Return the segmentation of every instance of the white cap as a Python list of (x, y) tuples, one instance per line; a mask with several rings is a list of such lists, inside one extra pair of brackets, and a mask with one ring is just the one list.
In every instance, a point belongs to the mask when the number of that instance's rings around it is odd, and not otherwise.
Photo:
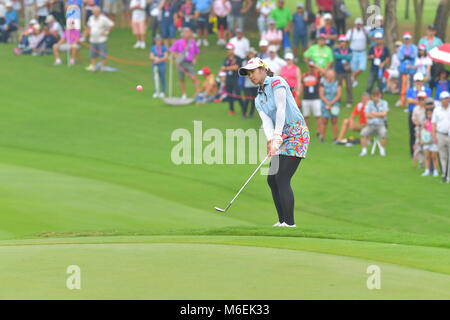
[(49, 23), (54, 21), (56, 19), (52, 16), (54, 15), (52, 15), (51, 14), (47, 16), (45, 20), (45, 23)]
[(36, 30), (40, 30), (41, 28), (40, 24), (37, 23), (33, 25), (33, 28)]
[(13, 5), (12, 1), (6, 1), (5, 3), (5, 7), (12, 7)]
[(421, 98), (426, 98), (427, 97), (427, 93), (424, 91), (420, 91), (417, 96)]
[(382, 20), (384, 19), (382, 15), (377, 15), (375, 19), (375, 20), (379, 20), (377, 21)]
[(270, 45), (268, 48), (268, 52), (277, 52), (277, 47), (274, 45)]
[(443, 99), (450, 98), (450, 93), (447, 91), (442, 91), (440, 94), (439, 99)]
[(224, 71), (220, 71), (218, 74), (219, 77), (224, 77), (228, 74)]
[(28, 24), (28, 25), (32, 25), (31, 26), (36, 24), (37, 22), (37, 20), (33, 18), (33, 19), (30, 20)]
[(287, 60), (294, 60), (294, 56), (293, 53), (289, 52), (287, 52), (284, 57), (286, 61)]
[(359, 17), (355, 19), (355, 24), (363, 24), (363, 19)]
[(323, 15), (323, 19), (326, 20), (332, 19), (332, 15), (330, 13), (326, 13)]
[(270, 45), (269, 44), (268, 41), (263, 39), (264, 40), (260, 40), (259, 45), (259, 47), (266, 46)]
[(246, 76), (248, 75), (247, 71), (249, 70), (253, 70), (258, 68), (261, 67), (267, 68), (267, 66), (259, 57), (255, 57), (255, 58), (250, 59), (244, 67), (240, 68), (238, 72), (240, 76)]
[(381, 32), (377, 32), (376, 34), (375, 32), (374, 38), (377, 39), (383, 39), (383, 34)]
[(423, 73), (418, 72), (414, 75), (413, 80), (416, 81), (423, 81), (424, 79), (423, 75), (421, 74)]

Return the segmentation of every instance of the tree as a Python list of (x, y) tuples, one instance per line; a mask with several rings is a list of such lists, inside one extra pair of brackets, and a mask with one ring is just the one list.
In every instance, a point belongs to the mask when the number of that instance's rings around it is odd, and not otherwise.
[(409, 14), (410, 0), (406, 0), (405, 16), (405, 19), (408, 20), (409, 20)]
[(359, 1), (362, 14), (363, 21), (367, 22), (367, 9), (369, 6), (369, 0), (361, 0)]
[(312, 7), (312, 1), (310, 0), (306, 0), (305, 11), (309, 13), (309, 12), (313, 12)]
[(436, 36), (440, 38), (443, 42), (446, 42), (446, 31), (448, 23), (450, 11), (450, 0), (441, 0), (438, 6), (435, 17), (434, 24), (436, 28)]
[(414, 33), (414, 42), (416, 43), (420, 40), (422, 31), (422, 18), (423, 14), (424, 0), (413, 0), (413, 2), (415, 14), (416, 20), (415, 18)]
[(385, 0), (385, 20), (384, 29), (385, 45), (389, 48), (390, 52), (395, 52), (395, 42), (398, 38), (398, 28), (396, 8), (397, 0)]

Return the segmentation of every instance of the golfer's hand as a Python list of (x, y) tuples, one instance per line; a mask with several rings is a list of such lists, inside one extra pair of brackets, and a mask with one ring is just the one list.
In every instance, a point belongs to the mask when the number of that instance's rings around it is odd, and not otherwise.
[(274, 155), (278, 152), (279, 149), (283, 142), (283, 141), (280, 135), (275, 135), (271, 143), (271, 154)]

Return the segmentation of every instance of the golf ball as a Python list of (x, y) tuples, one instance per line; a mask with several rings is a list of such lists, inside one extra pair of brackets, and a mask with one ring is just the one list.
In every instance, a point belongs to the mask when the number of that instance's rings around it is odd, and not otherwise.
[(143, 87), (140, 85), (139, 84), (136, 88), (137, 91), (142, 91)]

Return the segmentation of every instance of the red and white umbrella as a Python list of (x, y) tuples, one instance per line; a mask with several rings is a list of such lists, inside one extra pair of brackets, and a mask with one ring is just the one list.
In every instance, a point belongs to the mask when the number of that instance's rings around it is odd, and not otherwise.
[(428, 56), (433, 60), (437, 62), (450, 65), (450, 43), (446, 43), (434, 48), (429, 52)]

